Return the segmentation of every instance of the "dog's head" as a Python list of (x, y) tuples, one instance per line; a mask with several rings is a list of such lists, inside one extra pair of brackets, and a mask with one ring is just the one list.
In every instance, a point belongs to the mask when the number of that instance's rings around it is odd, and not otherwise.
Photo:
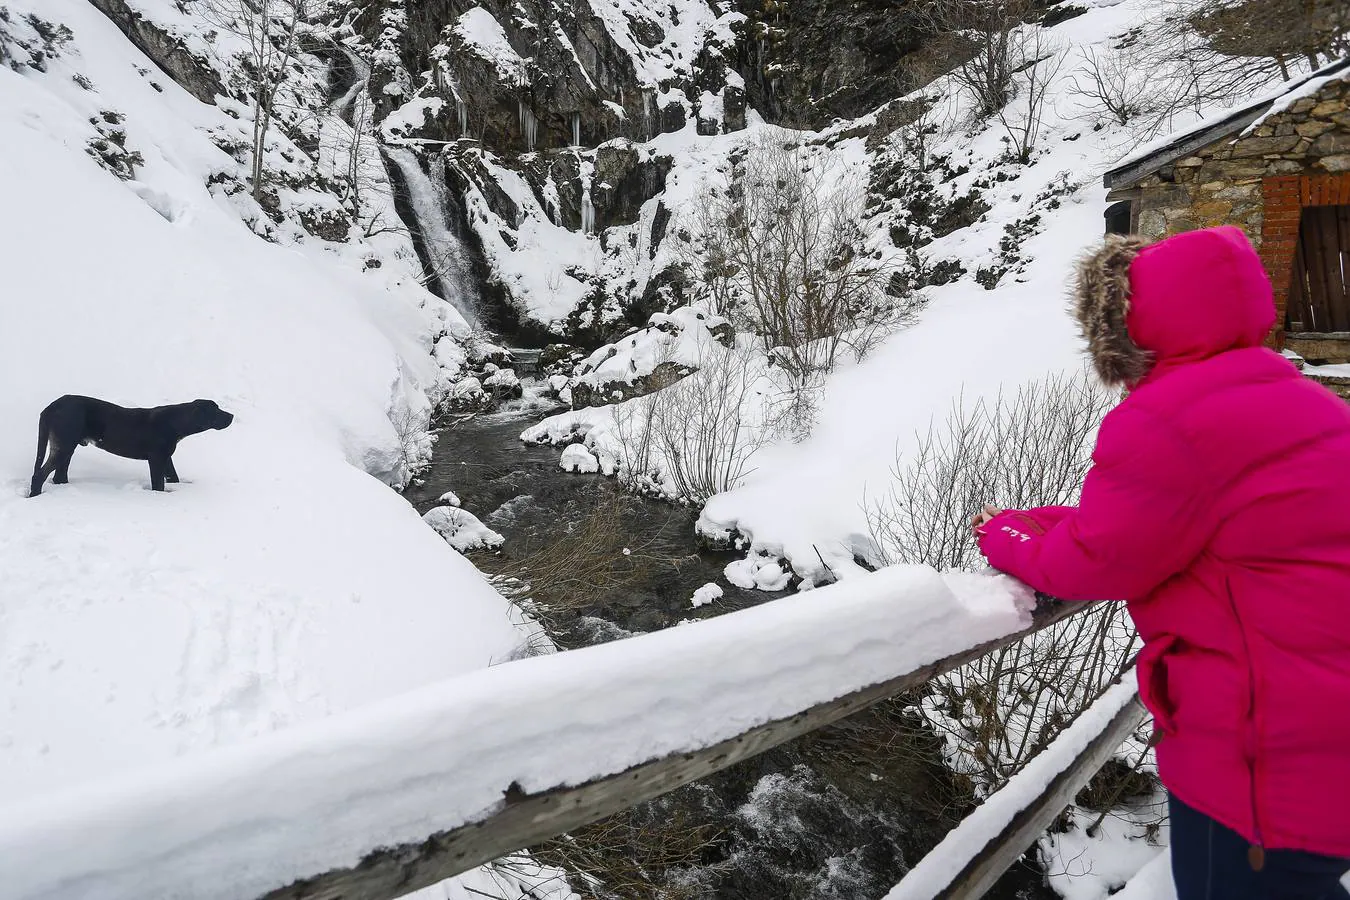
[(232, 423), (234, 416), (223, 410), (213, 401), (205, 399), (198, 399), (189, 404), (191, 424), (195, 431), (216, 430), (224, 429)]

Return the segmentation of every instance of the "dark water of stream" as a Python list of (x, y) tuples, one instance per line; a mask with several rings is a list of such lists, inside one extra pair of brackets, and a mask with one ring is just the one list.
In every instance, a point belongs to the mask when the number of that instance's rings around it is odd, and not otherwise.
[[(649, 830), (668, 845), (689, 836), (689, 829), (669, 829), (672, 822), (708, 826), (717, 838), (673, 864), (669, 845), (645, 866), (667, 873), (660, 896), (696, 900), (876, 900), (959, 821), (959, 811), (932, 803), (951, 786), (935, 740), (913, 742), (914, 751), (874, 753), (868, 733), (890, 741), (886, 719), (869, 733), (866, 713), (849, 721), (865, 723), (855, 731), (837, 726), (789, 743), (616, 817), (627, 835)], [(506, 539), (503, 548), (488, 561), (482, 553), (470, 557), (484, 569), (511, 574), (514, 565), (561, 536), (583, 534), (600, 505), (618, 502), (623, 544), (640, 554), (641, 563), (621, 586), (599, 586), (580, 592), (587, 598), (582, 609), (548, 610), (542, 618), (551, 637), (564, 650), (604, 642), (766, 602), (779, 595), (739, 589), (727, 583), (722, 569), (739, 554), (701, 551), (694, 538), (695, 511), (658, 501), (621, 495), (613, 479), (563, 472), (558, 447), (525, 444), (518, 438), (523, 430), (563, 407), (532, 397), (528, 382), (526, 398), (499, 411), (449, 419), (439, 428), (433, 463), (404, 494), (421, 514), (440, 504), (440, 495), (452, 490), (465, 508)], [(1018, 865), (986, 896), (991, 900), (1050, 900), (1035, 868)], [(714, 581), (725, 591), (721, 598), (695, 610), (690, 601), (695, 590)], [(617, 850), (643, 864), (653, 839)], [(653, 896), (652, 891), (626, 887), (608, 895), (627, 899)], [(570, 865), (571, 859), (535, 848), (544, 861)], [(614, 842), (613, 832), (594, 842)], [(598, 873), (613, 884), (614, 872)], [(585, 844), (586, 830), (572, 836)]]
[[(781, 595), (737, 588), (726, 581), (722, 570), (739, 555), (701, 550), (694, 539), (695, 510), (622, 493), (613, 479), (598, 475), (569, 474), (559, 467), (561, 447), (522, 443), (520, 433), (549, 414), (566, 409), (539, 399), (509, 404), (504, 410), (450, 419), (439, 430), (432, 464), (404, 494), (421, 514), (440, 504), (439, 496), (452, 490), (466, 509), (507, 540), (492, 568), (498, 571), (552, 541), (583, 527), (600, 503), (618, 501), (626, 543), (644, 562), (620, 588), (596, 587), (584, 610), (550, 614), (550, 626), (565, 633), (552, 635), (564, 646), (573, 647), (667, 627), (685, 619), (702, 618), (762, 603)], [(724, 591), (722, 598), (695, 610), (690, 601), (696, 589), (715, 581)]]

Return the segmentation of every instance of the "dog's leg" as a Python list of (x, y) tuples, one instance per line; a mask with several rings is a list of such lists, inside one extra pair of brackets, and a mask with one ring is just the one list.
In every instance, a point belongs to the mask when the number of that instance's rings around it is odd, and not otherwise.
[(53, 480), (54, 484), (65, 484), (69, 482), (68, 473), (68, 469), (77, 445), (73, 444), (68, 447), (60, 447), (55, 456), (55, 476)]
[(152, 490), (162, 492), (165, 490), (165, 457), (159, 456), (150, 458), (149, 463)]
[(30, 496), (36, 496), (41, 493), (43, 485), (56, 469), (58, 465), (58, 458), (61, 452), (61, 446), (53, 440), (49, 444), (48, 454), (45, 462), (35, 470), (30, 487)]
[(180, 480), (175, 468), (171, 456), (165, 462), (165, 478), (168, 483), (179, 483)]

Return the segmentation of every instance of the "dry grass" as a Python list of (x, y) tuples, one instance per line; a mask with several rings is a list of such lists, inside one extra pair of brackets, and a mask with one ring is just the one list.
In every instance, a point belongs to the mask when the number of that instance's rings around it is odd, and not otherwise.
[(702, 895), (700, 890), (680, 885), (670, 874), (704, 865), (710, 855), (717, 855), (724, 833), (717, 826), (695, 820), (688, 812), (673, 805), (642, 804), (534, 848), (534, 857), (574, 875), (570, 880), (576, 893), (589, 900), (694, 900)]
[(475, 563), (508, 598), (526, 602), (542, 613), (583, 610), (597, 605), (597, 599), (613, 595), (639, 583), (652, 568), (673, 568), (694, 558), (694, 554), (682, 553), (664, 529), (646, 531), (647, 537), (634, 538), (639, 531), (631, 525), (637, 516), (649, 513), (634, 509), (636, 501), (607, 484), (597, 486), (594, 507), (573, 527), (520, 552), (476, 558)]

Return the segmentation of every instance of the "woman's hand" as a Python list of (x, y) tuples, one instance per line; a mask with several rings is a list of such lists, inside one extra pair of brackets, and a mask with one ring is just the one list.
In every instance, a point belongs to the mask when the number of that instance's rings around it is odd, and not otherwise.
[(972, 532), (977, 536), (981, 535), (985, 526), (994, 518), (1005, 511), (1001, 508), (991, 504), (986, 504), (980, 513), (976, 514), (971, 521)]

